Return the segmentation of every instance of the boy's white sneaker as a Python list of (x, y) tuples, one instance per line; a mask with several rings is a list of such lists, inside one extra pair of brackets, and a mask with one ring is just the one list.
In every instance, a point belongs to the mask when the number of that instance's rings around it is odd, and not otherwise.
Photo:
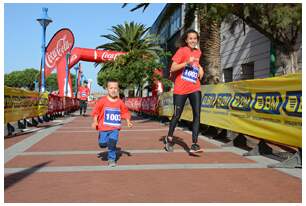
[(115, 161), (113, 160), (109, 160), (108, 162), (108, 166), (111, 167), (115, 167), (116, 165)]

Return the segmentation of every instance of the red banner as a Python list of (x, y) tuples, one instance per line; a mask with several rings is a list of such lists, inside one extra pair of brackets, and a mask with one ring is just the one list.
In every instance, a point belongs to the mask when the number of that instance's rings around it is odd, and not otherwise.
[(50, 41), (46, 49), (45, 60), (45, 77), (47, 78), (58, 64), (61, 59), (66, 57), (66, 55), (72, 48), (74, 44), (74, 36), (72, 32), (68, 29), (64, 28), (55, 33), (55, 34)]
[(129, 110), (139, 112), (143, 112), (149, 114), (157, 114), (158, 101), (158, 97), (156, 96), (150, 96), (152, 97), (134, 98), (126, 98), (125, 101), (124, 101)]
[(68, 111), (75, 110), (79, 108), (79, 102), (77, 99), (68, 97), (61, 97), (53, 94), (49, 94), (48, 114), (52, 114), (54, 113)]

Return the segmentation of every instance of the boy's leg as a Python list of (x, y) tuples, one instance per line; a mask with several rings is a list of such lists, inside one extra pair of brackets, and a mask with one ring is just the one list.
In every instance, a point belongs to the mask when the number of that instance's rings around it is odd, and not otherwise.
[(106, 131), (99, 131), (99, 136), (98, 141), (100, 148), (105, 148), (109, 145), (107, 145), (108, 139), (108, 132)]
[(111, 162), (115, 162), (116, 158), (116, 145), (118, 140), (119, 130), (112, 130), (114, 131), (110, 131), (108, 138), (108, 161)]

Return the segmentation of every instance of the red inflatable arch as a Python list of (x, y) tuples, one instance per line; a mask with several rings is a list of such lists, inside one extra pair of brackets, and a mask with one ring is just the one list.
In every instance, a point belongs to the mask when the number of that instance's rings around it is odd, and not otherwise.
[(59, 92), (59, 96), (65, 96), (66, 92), (66, 83), (65, 85), (66, 77), (66, 56), (69, 51), (70, 55), (68, 69), (68, 87), (67, 96), (72, 97), (72, 85), (70, 75), (70, 69), (76, 64), (80, 61), (97, 62), (97, 63), (114, 60), (119, 55), (125, 54), (127, 52), (121, 52), (111, 51), (80, 48), (73, 48), (74, 42), (74, 36), (71, 30), (66, 28), (63, 28), (56, 32), (51, 39), (46, 48), (45, 61), (45, 77), (47, 78), (52, 72), (57, 67), (57, 77)]
[[(73, 97), (72, 87), (72, 83), (70, 75), (70, 69), (76, 64), (80, 61), (94, 62), (98, 63), (115, 60), (118, 55), (126, 54), (126, 52), (122, 52), (103, 50), (99, 50), (84, 48), (73, 47), (74, 43), (74, 36), (72, 32), (67, 28), (63, 28), (58, 31), (51, 39), (46, 49), (45, 62), (45, 77), (47, 78), (52, 72), (57, 67), (57, 74), (59, 90), (59, 96), (66, 96), (66, 67), (67, 63), (66, 56), (70, 50), (70, 54), (68, 68), (68, 81), (67, 96)], [(161, 83), (155, 78), (153, 88), (153, 95), (157, 95), (157, 91), (162, 91), (161, 87), (162, 87)], [(160, 74), (161, 70), (154, 71)]]
[[(98, 63), (115, 60), (118, 55), (121, 55), (126, 53), (127, 52), (122, 52), (103, 50), (99, 50), (75, 47), (71, 50), (68, 68), (70, 69), (76, 64), (80, 61), (94, 62)], [(66, 68), (66, 58), (61, 58), (57, 66), (58, 81), (59, 89), (59, 96), (65, 96), (65, 90)], [(72, 84), (70, 75), (70, 71), (68, 77), (69, 80), (68, 85), (68, 96), (72, 96)]]

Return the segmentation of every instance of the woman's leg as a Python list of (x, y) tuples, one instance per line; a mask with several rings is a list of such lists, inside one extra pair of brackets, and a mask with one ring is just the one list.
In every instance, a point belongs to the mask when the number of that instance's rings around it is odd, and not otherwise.
[(192, 136), (192, 141), (195, 145), (197, 143), (198, 139), (199, 130), (200, 124), (200, 120), (201, 102), (201, 92), (199, 91), (197, 92), (195, 92), (188, 95), (189, 100), (192, 108), (193, 115), (193, 119)]
[(181, 115), (184, 108), (185, 103), (187, 99), (188, 95), (180, 95), (174, 94), (173, 97), (174, 111), (169, 127), (168, 136), (170, 141), (172, 140), (173, 134), (178, 121), (179, 120)]

